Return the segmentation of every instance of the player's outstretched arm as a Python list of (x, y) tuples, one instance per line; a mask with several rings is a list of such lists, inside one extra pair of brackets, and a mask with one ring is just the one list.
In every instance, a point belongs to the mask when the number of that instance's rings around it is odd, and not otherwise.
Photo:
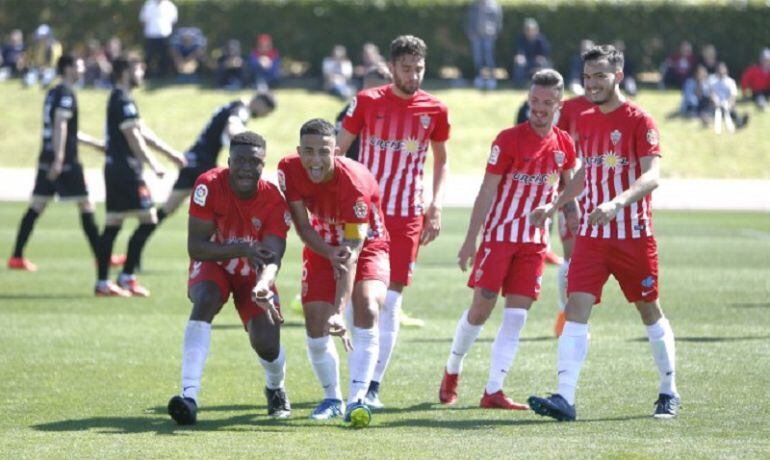
[(275, 282), (286, 246), (286, 242), (284, 238), (274, 235), (267, 234), (263, 239), (258, 255), (259, 260), (251, 262), (256, 266), (261, 266), (257, 273), (257, 280), (255, 286), (252, 291), (252, 296), (256, 303), (267, 312), (269, 321), (273, 324), (277, 323), (282, 324), (284, 320), (279, 310), (275, 306), (272, 288)]
[(255, 260), (262, 245), (243, 243), (223, 244), (212, 242), (211, 237), (215, 232), (216, 229), (215, 222), (190, 216), (188, 218), (188, 253), (191, 259), (201, 261), (211, 260), (212, 261), (226, 261), (234, 258), (247, 257)]
[(141, 161), (146, 163), (159, 178), (165, 176), (165, 170), (151, 153), (148, 148), (143, 135), (138, 121), (131, 121), (133, 122), (123, 124), (120, 129), (124, 134), (133, 154)]
[(475, 200), (465, 240), (458, 254), (458, 264), (462, 271), (466, 271), (468, 264), (474, 257), (476, 250), (476, 242), (484, 221), (490, 210), (495, 198), (498, 187), (502, 179), (501, 175), (494, 174), (487, 172), (484, 177), (479, 191)]
[(172, 148), (158, 137), (144, 122), (140, 121), (139, 124), (140, 131), (143, 138), (152, 148), (162, 153), (179, 168), (186, 166), (186, 159), (181, 153)]
[(441, 215), (445, 186), (448, 174), (448, 158), (446, 142), (439, 142), (431, 141), (431, 147), (434, 159), (433, 182), (433, 197), (425, 215), (425, 220), (420, 240), (421, 245), (426, 245), (433, 241), (438, 235), (441, 229)]
[(338, 148), (338, 156), (345, 156), (347, 152), (350, 148), (352, 144), (356, 139), (357, 135), (349, 132), (344, 127), (340, 127), (340, 129), (337, 135), (336, 144)]
[(106, 152), (106, 145), (104, 141), (90, 135), (81, 131), (77, 131), (77, 136), (78, 142), (91, 147), (102, 152)]

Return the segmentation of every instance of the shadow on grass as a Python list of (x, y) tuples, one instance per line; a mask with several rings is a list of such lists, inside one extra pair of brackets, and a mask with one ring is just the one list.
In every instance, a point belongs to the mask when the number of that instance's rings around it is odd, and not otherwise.
[[(707, 343), (732, 342), (751, 341), (761, 341), (770, 340), (770, 335), (765, 335), (763, 336), (744, 336), (724, 337), (702, 336), (690, 336), (682, 337), (676, 336), (675, 339), (678, 342)], [(637, 342), (648, 342), (649, 339), (645, 337), (639, 337), (628, 341)]]
[[(408, 342), (421, 343), (451, 343), (453, 339), (452, 337), (433, 337), (431, 338), (421, 338), (405, 339), (404, 341)], [(522, 342), (533, 342), (550, 341), (554, 341), (557, 339), (552, 336), (539, 336), (537, 337), (523, 337), (519, 339)], [(476, 340), (476, 343), (489, 343), (493, 342), (493, 338), (486, 337), (484, 338), (480, 338)]]

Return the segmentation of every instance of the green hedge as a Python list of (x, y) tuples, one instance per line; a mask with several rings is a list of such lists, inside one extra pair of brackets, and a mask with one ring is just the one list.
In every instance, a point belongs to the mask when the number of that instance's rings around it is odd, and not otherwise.
[[(471, 55), (463, 30), (467, 1), (407, 0), (184, 0), (176, 2), (180, 11), (180, 25), (201, 26), (212, 48), (232, 37), (241, 39), (245, 50), (249, 49), (257, 33), (271, 33), (283, 56), (310, 62), (316, 71), (334, 43), (345, 43), (355, 61), (362, 43), (372, 40), (385, 51), (390, 40), (397, 34), (410, 33), (423, 37), (429, 45), (428, 71), (433, 73), (442, 65), (457, 65), (469, 76), (472, 72)], [(498, 41), (497, 54), (500, 65), (510, 66), (515, 39), (525, 16), (535, 17), (553, 45), (555, 63), (563, 70), (581, 38), (588, 37), (598, 41), (625, 40), (628, 54), (643, 69), (653, 69), (684, 39), (690, 39), (696, 46), (709, 42), (714, 44), (735, 75), (755, 59), (761, 47), (770, 45), (770, 9), (765, 2), (753, 2), (740, 6), (721, 3), (672, 1), (564, 2), (508, 1), (504, 3), (504, 31)], [(6, 32), (15, 26), (31, 33), (40, 22), (49, 22), (64, 43), (71, 44), (93, 37), (104, 39), (116, 33), (127, 43), (141, 44), (141, 28), (137, 16), (144, 0), (0, 0), (0, 31)]]

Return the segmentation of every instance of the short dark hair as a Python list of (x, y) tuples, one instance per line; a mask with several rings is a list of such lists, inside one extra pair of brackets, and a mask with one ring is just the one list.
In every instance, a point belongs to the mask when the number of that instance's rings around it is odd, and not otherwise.
[(133, 65), (139, 63), (140, 61), (137, 57), (133, 56), (121, 55), (115, 59), (112, 63), (112, 73), (111, 77), (114, 84), (117, 82), (125, 71), (129, 69)]
[(56, 66), (57, 74), (61, 76), (64, 75), (66, 68), (71, 67), (75, 65), (76, 60), (73, 55), (69, 54), (63, 54), (58, 58)]
[(411, 55), (423, 58), (425, 58), (427, 54), (427, 47), (424, 41), (418, 37), (410, 35), (402, 35), (395, 38), (390, 45), (390, 61), (394, 62), (403, 55)]
[(562, 93), (564, 88), (564, 81), (562, 75), (554, 69), (542, 69), (534, 73), (531, 80), (531, 85), (554, 88), (560, 93)]
[(591, 48), (581, 55), (584, 63), (588, 61), (595, 61), (605, 59), (613, 66), (617, 69), (623, 70), (624, 62), (624, 56), (622, 52), (618, 50), (612, 45), (599, 45)]
[(303, 124), (300, 130), (300, 137), (308, 135), (335, 136), (335, 127), (331, 123), (326, 120), (318, 118), (316, 118), (308, 121)]
[(276, 102), (275, 98), (272, 93), (266, 92), (260, 92), (255, 95), (254, 98), (260, 100), (266, 106), (272, 110), (276, 109)]
[(241, 145), (259, 148), (264, 150), (266, 147), (266, 141), (263, 137), (256, 133), (251, 131), (245, 131), (240, 133), (233, 136), (230, 140), (230, 147)]

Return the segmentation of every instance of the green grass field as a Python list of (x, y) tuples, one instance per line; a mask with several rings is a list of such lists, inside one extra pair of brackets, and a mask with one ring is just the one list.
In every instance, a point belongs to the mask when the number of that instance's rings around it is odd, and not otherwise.
[[(306, 356), (302, 317), (288, 308), (283, 338), (288, 360), (287, 388), (294, 407), (293, 418), (283, 422), (266, 418), (262, 373), (231, 304), (215, 320), (211, 352), (204, 375), (198, 426), (180, 429), (165, 414), (165, 402), (178, 390), (182, 336), (190, 305), (186, 299), (185, 217), (180, 213), (163, 225), (146, 249), (142, 279), (154, 293), (150, 299), (95, 299), (91, 293), (95, 272), (73, 206), (57, 203), (41, 218), (25, 254), (41, 267), (36, 274), (0, 270), (0, 458), (346, 458), (598, 458), (767, 458), (770, 451), (769, 374), (770, 331), (770, 216), (766, 213), (656, 213), (662, 265), (662, 301), (678, 338), (678, 381), (684, 404), (680, 418), (662, 423), (650, 417), (658, 380), (643, 328), (633, 308), (624, 302), (615, 283), (607, 285), (604, 302), (592, 318), (592, 340), (578, 395), (578, 423), (561, 424), (526, 413), (478, 410), (477, 406), (487, 375), (489, 349), (501, 318), (496, 311), (465, 363), (458, 406), (448, 409), (437, 404), (437, 389), (455, 326), (471, 295), (453, 261), (467, 223), (468, 210), (452, 209), (445, 211), (445, 230), (437, 242), (422, 252), (413, 287), (406, 293), (405, 309), (428, 322), (424, 329), (404, 329), (381, 393), (388, 409), (375, 415), (371, 427), (356, 432), (337, 423), (313, 424), (306, 418), (321, 394)], [(554, 389), (556, 341), (550, 336), (556, 308), (555, 267), (547, 268), (542, 299), (534, 307), (524, 331), (520, 349), (505, 389), (516, 401)], [(299, 289), (299, 244), (293, 234), (279, 284), (286, 304)], [(0, 209), (0, 254), (9, 254), (23, 204), (1, 204)], [(126, 226), (116, 247), (123, 251), (130, 225)], [(343, 383), (347, 376), (343, 357)]]
[[(678, 107), (680, 94), (673, 92), (643, 91), (636, 101), (654, 116), (660, 126), (664, 158), (663, 176), (674, 178), (770, 178), (770, 149), (766, 149), (766, 133), (770, 131), (770, 115), (757, 112), (751, 105), (740, 108), (749, 112), (752, 118), (748, 128), (733, 135), (716, 136), (712, 130), (704, 130), (695, 121), (665, 120), (666, 115)], [(433, 92), (449, 106), (453, 134), (448, 144), (451, 170), (456, 174), (474, 174), (483, 171), (490, 143), (499, 131), (511, 125), (519, 107), (526, 97), (525, 92), (506, 90), (484, 93), (471, 89), (440, 89)], [(189, 148), (215, 108), (245, 93), (236, 94), (207, 89), (177, 87), (137, 92), (137, 100), (141, 115), (156, 132), (173, 147), (182, 150)], [(0, 114), (0, 167), (35, 167), (40, 144), (43, 91), (38, 89), (23, 89), (17, 81), (0, 84), (0, 100), (13, 109)], [(341, 101), (324, 94), (296, 89), (277, 90), (279, 108), (268, 118), (252, 121), (250, 127), (265, 136), (268, 142), (269, 167), (273, 168), (281, 157), (295, 150), (299, 128), (304, 121), (314, 117), (334, 118), (344, 105)], [(79, 96), (81, 129), (95, 136), (103, 137), (108, 92), (101, 90), (83, 90)], [(102, 156), (83, 147), (81, 157), (87, 167), (102, 167)]]

